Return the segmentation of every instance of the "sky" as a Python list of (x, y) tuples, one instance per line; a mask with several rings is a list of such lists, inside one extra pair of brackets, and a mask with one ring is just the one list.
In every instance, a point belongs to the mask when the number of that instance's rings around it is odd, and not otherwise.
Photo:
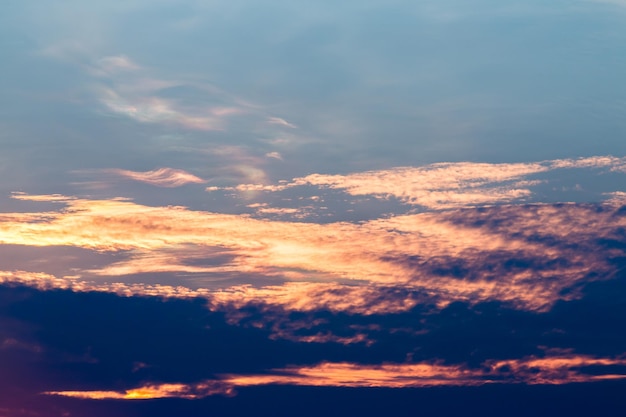
[(622, 416), (626, 403), (626, 207), (626, 2), (619, 0), (419, 0), (301, 1), (199, 0), (54, 1), (4, 0), (0, 6), (0, 283), (0, 417), (121, 417), (382, 416)]

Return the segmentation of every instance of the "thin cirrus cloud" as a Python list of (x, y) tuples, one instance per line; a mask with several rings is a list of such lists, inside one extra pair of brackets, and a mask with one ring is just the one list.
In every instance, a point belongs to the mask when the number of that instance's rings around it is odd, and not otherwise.
[[(50, 391), (43, 394), (98, 400), (108, 399), (127, 400), (170, 398), (196, 399), (212, 395), (234, 395), (235, 388), (266, 385), (290, 385), (328, 387), (376, 388), (411, 388), (441, 386), (474, 386), (488, 384), (530, 384), (557, 385), (626, 378), (624, 374), (610, 372), (611, 367), (626, 365), (626, 359), (621, 357), (609, 358), (602, 358), (585, 355), (562, 354), (543, 357), (529, 357), (507, 360), (490, 360), (483, 363), (480, 368), (471, 368), (464, 365), (447, 365), (440, 363), (420, 363), (369, 365), (344, 362), (340, 363), (324, 362), (314, 366), (294, 366), (254, 375), (224, 375), (218, 380), (208, 380), (195, 384), (150, 384), (122, 392), (112, 391)], [(586, 367), (607, 368), (605, 372), (586, 373), (580, 369)]]
[(267, 119), (267, 123), (271, 124), (278, 125), (295, 129), (298, 127), (291, 123), (290, 123), (282, 118), (278, 117), (271, 117)]
[(266, 115), (263, 107), (236, 96), (218, 87), (206, 82), (155, 76), (153, 71), (138, 64), (125, 55), (101, 57), (87, 67), (86, 71), (96, 78), (91, 90), (105, 111), (123, 116), (143, 124), (158, 124), (193, 131), (223, 131), (228, 129), (233, 119), (242, 122), (252, 121), (259, 125), (273, 125), (273, 130), (296, 129), (295, 125), (280, 117)]
[(149, 184), (156, 186), (170, 188), (177, 187), (189, 184), (198, 184), (205, 183), (206, 181), (190, 173), (183, 170), (170, 168), (161, 168), (153, 170), (142, 172), (120, 169), (106, 169), (98, 172)]
[(117, 56), (108, 56), (97, 59), (94, 65), (90, 66), (90, 72), (94, 75), (104, 77), (113, 75), (117, 73), (124, 72), (137, 71), (142, 68), (128, 57), (124, 55), (119, 55)]
[[(106, 111), (127, 117), (141, 123), (169, 125), (189, 130), (210, 131), (225, 130), (229, 118), (247, 113), (253, 108), (213, 86), (189, 82), (183, 80), (162, 78), (151, 75), (152, 71), (136, 63), (129, 57), (121, 55), (103, 57), (93, 61), (86, 69), (88, 73), (95, 77), (94, 84), (91, 89)], [(190, 89), (205, 96), (205, 100), (201, 103), (190, 101), (184, 96), (171, 96), (170, 92), (182, 89)]]
[(187, 129), (208, 131), (224, 129), (224, 119), (229, 116), (241, 113), (241, 110), (233, 107), (212, 107), (198, 110), (194, 109), (185, 109), (171, 100), (155, 96), (124, 94), (111, 89), (102, 89), (100, 99), (107, 109), (135, 120), (142, 123), (159, 123), (176, 125)]
[[(48, 48), (46, 54), (57, 59), (69, 61), (80, 66), (88, 74), (94, 78), (92, 84), (86, 87), (102, 106), (101, 110), (126, 117), (141, 123), (169, 125), (189, 130), (212, 131), (224, 129), (228, 118), (246, 112), (246, 106), (228, 99), (228, 95), (209, 85), (200, 85), (176, 79), (164, 78), (152, 75), (153, 71), (140, 65), (126, 55), (117, 55), (95, 58), (81, 48), (69, 54), (63, 48), (59, 51)], [(167, 96), (167, 91), (183, 87), (193, 89), (207, 95), (214, 104), (208, 105), (187, 104), (182, 98), (177, 99)]]

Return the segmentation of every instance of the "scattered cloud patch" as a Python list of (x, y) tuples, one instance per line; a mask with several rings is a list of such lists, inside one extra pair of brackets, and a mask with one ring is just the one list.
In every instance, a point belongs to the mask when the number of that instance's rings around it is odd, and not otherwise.
[(269, 158), (277, 159), (282, 161), (283, 159), (283, 158), (279, 152), (270, 152), (265, 154), (265, 156)]

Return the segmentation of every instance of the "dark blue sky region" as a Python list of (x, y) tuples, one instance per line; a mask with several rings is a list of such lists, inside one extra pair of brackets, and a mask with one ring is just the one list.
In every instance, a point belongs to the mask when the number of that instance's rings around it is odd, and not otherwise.
[(0, 417), (319, 416), (463, 416), (622, 416), (626, 375), (626, 186), (626, 82), (626, 2), (619, 0), (516, 0), (206, 1), (194, 0), (58, 1), (4, 0), (0, 12)]

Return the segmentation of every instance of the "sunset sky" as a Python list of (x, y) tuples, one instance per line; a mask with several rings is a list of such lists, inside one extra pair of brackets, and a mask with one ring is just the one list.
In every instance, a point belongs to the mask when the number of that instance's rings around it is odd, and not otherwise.
[(225, 0), (3, 0), (0, 13), (0, 417), (93, 417), (534, 416), (622, 416), (626, 405), (626, 36), (626, 0), (349, 0), (343, 1)]

